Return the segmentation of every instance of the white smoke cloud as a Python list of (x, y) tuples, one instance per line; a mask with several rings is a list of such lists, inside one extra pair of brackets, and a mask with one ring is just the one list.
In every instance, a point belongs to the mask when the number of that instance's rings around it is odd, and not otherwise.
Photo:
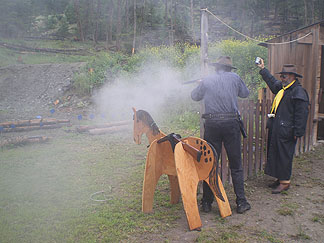
[(107, 114), (109, 120), (131, 119), (133, 113), (131, 108), (134, 107), (138, 110), (140, 109), (148, 111), (152, 115), (157, 114), (162, 106), (166, 104), (171, 98), (176, 96), (184, 99), (190, 97), (190, 93), (193, 88), (193, 85), (184, 85), (182, 84), (188, 76), (192, 79), (200, 77), (199, 67), (195, 69), (191, 67), (187, 70), (181, 72), (175, 68), (165, 63), (157, 62), (151, 62), (143, 65), (143, 66), (139, 72), (129, 77), (122, 76), (118, 78), (111, 84), (106, 85), (94, 96), (98, 111), (102, 114)]

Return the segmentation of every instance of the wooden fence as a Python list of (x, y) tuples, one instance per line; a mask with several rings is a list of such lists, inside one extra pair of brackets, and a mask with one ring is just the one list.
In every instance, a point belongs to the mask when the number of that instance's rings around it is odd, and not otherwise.
[[(266, 122), (268, 113), (270, 113), (270, 109), (272, 104), (271, 101), (264, 98), (256, 102), (252, 100), (239, 100), (239, 110), (248, 136), (244, 140), (242, 137), (242, 160), (245, 180), (254, 176), (263, 170), (264, 165), (266, 161), (267, 135)], [(231, 183), (231, 179), (227, 155), (223, 145), (220, 158), (221, 164), (221, 172), (220, 174), (223, 182)], [(310, 130), (306, 128), (306, 133), (304, 137), (298, 139), (295, 152), (296, 155), (310, 150), (309, 142), (311, 141), (310, 136)]]

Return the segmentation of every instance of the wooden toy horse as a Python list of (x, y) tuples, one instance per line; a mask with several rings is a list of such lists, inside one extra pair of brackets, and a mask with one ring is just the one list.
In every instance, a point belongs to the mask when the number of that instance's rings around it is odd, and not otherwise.
[[(166, 144), (161, 145), (163, 146), (159, 146), (159, 150), (157, 154), (159, 154), (160, 158), (156, 158), (157, 163), (154, 166), (155, 170), (154, 173), (154, 177), (149, 178), (153, 181), (145, 180), (147, 173), (145, 172), (144, 178), (143, 191), (143, 195), (142, 206), (142, 212), (151, 212), (153, 208), (153, 198), (156, 185), (161, 175), (165, 174), (168, 175), (169, 180), (170, 184), (170, 203), (175, 204), (179, 202), (180, 194), (179, 184), (178, 182), (175, 165), (174, 158), (170, 145)], [(162, 132), (161, 132), (149, 113), (143, 110), (136, 111), (136, 109), (132, 107), (134, 114), (134, 122), (133, 137), (136, 144), (141, 144), (141, 138), (144, 133), (147, 136), (150, 146), (154, 140), (159, 139), (166, 135)], [(151, 170), (150, 166), (146, 166), (146, 171)]]
[[(201, 223), (196, 197), (197, 191), (197, 185), (200, 180), (205, 180), (209, 185), (214, 194), (219, 207), (220, 214), (223, 218), (231, 215), (231, 211), (229, 203), (221, 181), (217, 173), (218, 167), (216, 155), (216, 150), (205, 141), (199, 138), (190, 137), (174, 142), (169, 137), (167, 140), (165, 134), (160, 131), (154, 121), (148, 113), (140, 110), (136, 111), (133, 107), (134, 115), (134, 141), (139, 144), (141, 141), (141, 136), (145, 133), (149, 140), (150, 146), (147, 156), (143, 185), (142, 204), (142, 212), (151, 212), (153, 208), (154, 191), (157, 183), (161, 175), (165, 174), (169, 175), (171, 190), (171, 202), (175, 203), (175, 198), (179, 199), (179, 193), (175, 187), (179, 180), (182, 198), (190, 230), (196, 229), (200, 229)], [(183, 148), (190, 146), (192, 150), (197, 151), (200, 155), (196, 157)], [(174, 180), (170, 179), (170, 176), (176, 179)], [(168, 140), (170, 142), (162, 142)]]

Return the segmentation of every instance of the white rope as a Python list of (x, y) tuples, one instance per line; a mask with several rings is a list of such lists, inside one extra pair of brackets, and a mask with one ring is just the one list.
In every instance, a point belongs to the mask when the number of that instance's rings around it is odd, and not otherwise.
[(258, 40), (250, 37), (238, 31), (227, 24), (222, 20), (214, 14), (211, 12), (206, 8), (207, 9), (200, 9), (207, 12), (213, 16), (220, 22), (235, 32), (244, 37), (251, 40), (256, 42), (263, 43), (270, 45), (279, 45), (292, 43), (302, 39), (313, 33), (311, 32), (310, 32), (303, 36), (294, 40), (285, 42), (277, 43), (270, 43), (268, 42), (266, 43), (263, 41)]

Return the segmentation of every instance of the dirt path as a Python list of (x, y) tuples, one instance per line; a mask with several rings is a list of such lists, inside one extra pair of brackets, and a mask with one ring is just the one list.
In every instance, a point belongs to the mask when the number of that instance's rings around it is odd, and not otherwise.
[(63, 63), (61, 64), (49, 64), (27, 65), (16, 65), (0, 68), (0, 121), (19, 119), (28, 119), (35, 118), (35, 116), (50, 116), (50, 109), (54, 107), (53, 102), (64, 94), (64, 92), (70, 88), (73, 78), (73, 74), (79, 70), (85, 63)]
[(277, 195), (271, 195), (271, 189), (266, 186), (271, 182), (271, 178), (266, 176), (262, 176), (246, 182), (246, 191), (248, 199), (252, 206), (251, 210), (241, 216), (235, 212), (235, 200), (232, 187), (228, 187), (227, 190), (233, 211), (233, 215), (225, 219), (220, 219), (217, 206), (214, 202), (211, 214), (201, 213), (201, 217), (203, 224), (203, 228), (201, 232), (194, 231), (190, 232), (187, 226), (187, 222), (183, 211), (181, 217), (169, 231), (158, 234), (147, 235), (140, 239), (149, 242), (225, 242), (324, 242), (324, 172), (322, 168), (324, 160), (324, 144), (320, 144), (313, 152), (301, 156), (295, 159), (294, 164), (292, 184), (292, 188), (285, 193)]

